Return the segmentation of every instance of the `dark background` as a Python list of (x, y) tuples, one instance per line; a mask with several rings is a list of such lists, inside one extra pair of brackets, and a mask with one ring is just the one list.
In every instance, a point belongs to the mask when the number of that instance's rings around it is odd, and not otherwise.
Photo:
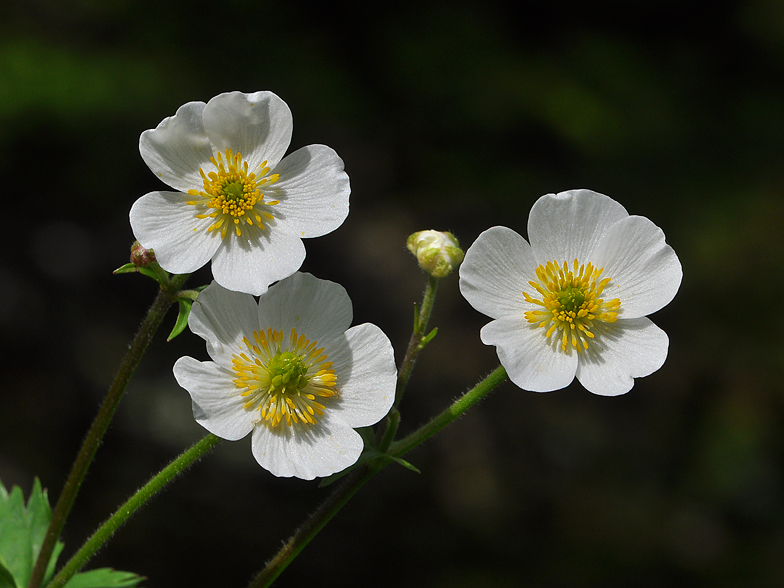
[[(784, 582), (784, 428), (782, 299), (784, 262), (784, 5), (777, 1), (496, 3), (484, 1), (371, 3), (197, 1), (6, 0), (0, 7), (0, 171), (3, 211), (0, 239), (0, 350), (3, 360), (0, 394), (0, 479), (28, 491), (38, 475), (54, 500), (122, 354), (156, 289), (152, 280), (110, 272), (126, 262), (132, 235), (126, 214), (136, 197), (162, 187), (138, 155), (138, 136), (184, 104), (230, 90), (272, 90), (288, 102), (294, 116), (293, 148), (324, 142), (341, 154), (352, 182), (351, 214), (339, 231), (307, 242), (305, 270), (345, 285), (355, 304), (355, 323), (374, 322), (387, 332), (401, 357), (425, 279), (404, 247), (407, 234), (425, 228), (452, 229), (467, 247), (483, 229), (502, 223), (524, 233), (530, 207), (541, 194), (582, 187), (604, 192), (662, 227), (684, 266), (684, 282), (674, 302), (652, 317), (671, 337), (665, 366), (620, 398), (595, 397), (575, 383), (563, 391), (536, 395), (508, 384), (409, 457), (422, 475), (392, 466), (367, 485), (280, 578), (279, 586), (635, 586), (781, 586)], [(243, 586), (327, 493), (314, 482), (275, 478), (256, 465), (247, 440), (224, 444), (138, 514), (90, 564), (143, 573), (148, 587)], [(207, 359), (203, 342), (189, 333), (165, 344), (172, 313), (145, 358), (97, 456), (65, 531), (65, 560), (116, 505), (204, 432), (192, 419), (189, 396), (175, 383), (170, 366), (182, 354)], [(461, 299), (454, 276), (443, 281), (433, 320), (440, 334), (422, 356), (403, 406), (402, 433), (411, 431), (498, 364), (493, 348), (482, 346), (477, 331), (487, 320)], [(206, 283), (211, 276), (205, 267), (189, 283)]]

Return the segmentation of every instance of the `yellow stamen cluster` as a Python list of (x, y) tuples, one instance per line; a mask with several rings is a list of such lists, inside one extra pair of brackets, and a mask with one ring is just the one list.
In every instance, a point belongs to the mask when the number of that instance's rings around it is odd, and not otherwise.
[(549, 262), (545, 265), (539, 265), (535, 272), (539, 281), (529, 281), (530, 285), (541, 295), (541, 299), (534, 298), (524, 291), (523, 295), (527, 302), (542, 306), (544, 310), (527, 311), (524, 315), (528, 322), (547, 329), (545, 335), (548, 339), (556, 332), (556, 338), (561, 340), (561, 349), (566, 352), (570, 345), (579, 352), (583, 349), (588, 349), (589, 341), (596, 336), (591, 330), (597, 321), (611, 323), (616, 321), (621, 304), (619, 299), (604, 301), (600, 296), (612, 278), (599, 279), (604, 268), (597, 268), (590, 263), (581, 265), (575, 259), (572, 271), (566, 261), (560, 267), (557, 262)]
[(317, 341), (312, 342), (292, 329), (286, 345), (282, 331), (267, 329), (267, 331), (254, 331), (252, 343), (246, 336), (240, 348), (241, 352), (232, 356), (233, 370), (236, 377), (232, 382), (242, 391), (240, 396), (249, 398), (243, 407), (249, 411), (259, 411), (259, 421), (274, 428), (284, 421), (288, 426), (299, 423), (315, 425), (318, 417), (324, 415), (325, 405), (317, 401), (317, 397), (328, 398), (339, 395), (336, 375), (323, 348), (317, 348)]
[(264, 178), (270, 171), (265, 161), (258, 167), (258, 173), (249, 171), (249, 163), (242, 158), (240, 153), (234, 154), (230, 148), (225, 151), (225, 161), (222, 153), (218, 152), (217, 157), (210, 157), (215, 170), (207, 173), (200, 167), (199, 172), (203, 181), (203, 190), (189, 190), (188, 194), (198, 198), (187, 202), (188, 205), (212, 209), (212, 211), (197, 214), (196, 218), (202, 219), (211, 218), (215, 221), (208, 227), (208, 231), (221, 230), (221, 238), (225, 238), (229, 226), (233, 225), (237, 236), (241, 236), (243, 223), (264, 229), (264, 219), (273, 220), (274, 216), (261, 207), (277, 205), (278, 201), (264, 201), (261, 187), (278, 181), (277, 173)]

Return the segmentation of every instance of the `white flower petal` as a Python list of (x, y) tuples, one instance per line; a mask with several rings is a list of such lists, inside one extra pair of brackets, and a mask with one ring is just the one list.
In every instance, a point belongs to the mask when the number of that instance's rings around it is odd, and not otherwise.
[(397, 379), (393, 348), (389, 340), (380, 328), (375, 325), (367, 323), (353, 327), (346, 332), (346, 337), (329, 345), (329, 358), (337, 376), (337, 386), (340, 393), (340, 399), (333, 409), (338, 418), (353, 427), (369, 426), (377, 422), (386, 415), (394, 402)]
[(348, 215), (350, 188), (348, 175), (344, 171), (343, 161), (333, 149), (323, 145), (312, 145), (302, 148), (285, 157), (271, 172), (279, 175), (280, 180), (269, 189), (264, 191), (266, 200), (279, 200), (279, 204), (274, 207), (274, 216), (285, 220), (300, 237), (317, 237), (328, 233), (339, 227)]
[(209, 354), (211, 358), (227, 368), (231, 368), (231, 355), (239, 352), (243, 336), (253, 341), (253, 332), (256, 328), (257, 303), (251, 295), (229, 290), (214, 282), (199, 294), (193, 305), (188, 322), (190, 330), (207, 341)]
[(305, 248), (300, 238), (281, 223), (266, 227), (265, 231), (243, 228), (243, 238), (237, 238), (233, 235), (229, 238), (224, 239), (213, 257), (212, 269), (215, 280), (226, 288), (256, 295), (260, 295), (267, 291), (270, 284), (294, 273), (301, 265), (305, 257)]
[(665, 332), (645, 317), (631, 319), (620, 319), (616, 323), (600, 325), (595, 329), (596, 339), (592, 341), (587, 352), (581, 353), (576, 375), (581, 384), (588, 390), (595, 394), (611, 396), (627, 393), (633, 386), (635, 378), (649, 375), (662, 367), (668, 352), (668, 338)]
[(554, 335), (549, 340), (545, 337), (543, 329), (531, 326), (521, 317), (507, 317), (493, 321), (483, 327), (480, 334), (483, 344), (496, 346), (499, 359), (514, 384), (523, 389), (538, 392), (548, 392), (566, 387), (574, 379), (578, 360), (577, 353), (573, 350), (563, 352), (557, 348), (559, 343), (553, 339)]
[(199, 168), (210, 164), (210, 158), (213, 154), (211, 144), (205, 131), (202, 116), (205, 106), (204, 102), (190, 102), (180, 107), (174, 116), (166, 118), (153, 130), (147, 130), (141, 134), (139, 147), (141, 156), (150, 169), (163, 181), (175, 189), (186, 192), (190, 189), (201, 189), (202, 185)]
[(537, 265), (529, 244), (516, 232), (505, 227), (494, 227), (483, 232), (469, 248), (459, 270), (460, 279), (459, 284), (461, 293), (476, 310), (493, 318), (499, 318), (510, 315), (518, 315), (522, 317), (525, 300), (521, 292), (531, 290), (528, 280), (535, 278), (535, 269)]
[(241, 397), (238, 390), (232, 383), (231, 374), (211, 362), (200, 362), (187, 356), (179, 358), (172, 369), (179, 385), (188, 391), (192, 399), (195, 420), (211, 433), (228, 440), (237, 440), (246, 436), (254, 427), (251, 414), (243, 409), (244, 401)]
[(587, 190), (574, 190), (543, 196), (536, 201), (531, 210), (528, 223), (528, 235), (537, 264), (545, 264), (550, 260), (561, 264), (566, 260), (570, 265), (576, 257), (582, 263), (587, 263), (586, 259), (594, 249), (605, 231), (614, 223), (628, 215), (623, 206), (607, 196)]
[(231, 148), (234, 154), (240, 153), (249, 164), (250, 170), (256, 173), (258, 167), (266, 160), (270, 169), (277, 165), (289, 146), (293, 126), (291, 113), (286, 103), (272, 92), (263, 91), (250, 94), (231, 92), (221, 94), (211, 99), (204, 110), (203, 119), (206, 132), (219, 153)]
[(285, 426), (271, 429), (262, 424), (256, 426), (252, 436), (252, 452), (259, 464), (274, 475), (281, 477), (296, 477), (308, 480), (318, 477), (325, 477), (349, 467), (356, 462), (363, 449), (363, 442), (359, 434), (345, 424), (330, 420), (326, 414), (315, 426), (291, 428)]
[(180, 192), (152, 192), (138, 199), (133, 205), (130, 212), (130, 221), (135, 238), (145, 247), (154, 250), (158, 262), (163, 269), (174, 274), (190, 273), (200, 268), (210, 260), (221, 243), (218, 235), (207, 232), (206, 228), (210, 223), (210, 219), (196, 219), (194, 207), (186, 204), (190, 197)]
[(622, 318), (634, 318), (651, 314), (668, 304), (675, 296), (682, 280), (682, 267), (673, 249), (666, 244), (663, 231), (647, 218), (638, 216), (630, 216), (619, 221), (607, 229), (599, 244), (591, 256), (592, 263), (605, 269), (601, 277), (612, 279), (602, 296), (606, 299), (620, 298)]
[(351, 301), (345, 289), (340, 285), (333, 282), (316, 278), (310, 274), (298, 272), (271, 287), (260, 299), (257, 311), (257, 322), (262, 329), (272, 328), (284, 331), (284, 336), (288, 336), (292, 328), (312, 341), (317, 341), (321, 345), (342, 336), (351, 324), (353, 313)]

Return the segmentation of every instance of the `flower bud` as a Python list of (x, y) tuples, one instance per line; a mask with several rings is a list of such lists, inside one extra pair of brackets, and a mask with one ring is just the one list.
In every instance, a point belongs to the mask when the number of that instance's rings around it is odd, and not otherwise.
[(156, 262), (154, 251), (151, 249), (144, 249), (138, 241), (134, 241), (131, 248), (130, 260), (134, 265), (142, 267), (148, 267)]
[(454, 235), (448, 232), (443, 232), (432, 230), (425, 230), (410, 235), (407, 240), (407, 247), (416, 257), (421, 268), (434, 277), (443, 278), (450, 274), (462, 261), (464, 257), (464, 253), (459, 247), (458, 241)]

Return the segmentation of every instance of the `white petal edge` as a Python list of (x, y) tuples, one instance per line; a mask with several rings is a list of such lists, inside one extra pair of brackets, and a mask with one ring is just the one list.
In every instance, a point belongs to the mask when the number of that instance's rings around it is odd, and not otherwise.
[(563, 264), (565, 260), (571, 265), (576, 257), (582, 263), (586, 263), (585, 259), (590, 255), (607, 229), (617, 221), (629, 215), (622, 205), (609, 197), (589, 190), (573, 190), (542, 196), (534, 204), (529, 215), (528, 226), (528, 234), (531, 246), (538, 265), (553, 261)]
[(345, 289), (340, 285), (331, 281), (318, 279), (310, 274), (298, 272), (273, 285), (259, 300), (256, 321), (262, 329), (272, 328), (282, 330), (284, 337), (288, 337), (292, 328), (312, 341), (317, 341), (320, 346), (329, 341), (341, 337), (350, 326), (353, 315), (352, 303)]
[(356, 462), (362, 451), (364, 444), (359, 434), (345, 424), (331, 420), (326, 414), (312, 428), (280, 426), (273, 430), (262, 424), (255, 426), (252, 437), (252, 452), (258, 463), (274, 475), (280, 477), (296, 477), (307, 480), (317, 477), (326, 477), (347, 468)]
[(279, 200), (279, 204), (274, 207), (272, 211), (277, 218), (285, 219), (286, 223), (301, 237), (309, 238), (321, 236), (333, 231), (343, 223), (349, 212), (350, 185), (348, 176), (344, 171), (344, 162), (333, 149), (323, 145), (311, 145), (302, 148), (285, 157), (271, 172), (279, 175), (279, 181), (269, 189), (264, 191), (265, 199)]
[(591, 342), (587, 353), (581, 353), (576, 375), (581, 384), (589, 391), (597, 395), (616, 396), (627, 392), (634, 386), (634, 378), (647, 376), (656, 371), (662, 366), (667, 356), (669, 339), (665, 332), (645, 317), (631, 319), (624, 319), (594, 330), (597, 338)]
[(517, 232), (505, 227), (497, 226), (484, 231), (467, 250), (464, 260), (459, 269), (459, 286), (461, 293), (473, 308), (482, 313), (493, 318), (499, 318), (511, 315), (522, 316), (523, 305), (527, 304), (522, 294), (523, 290), (532, 291), (527, 281), (536, 278), (535, 269), (537, 265), (530, 246)]
[(548, 392), (566, 387), (574, 380), (578, 360), (576, 351), (563, 352), (555, 347), (559, 344), (552, 338), (546, 339), (543, 329), (530, 326), (523, 318), (510, 317), (490, 322), (481, 329), (480, 338), (484, 344), (496, 346), (499, 360), (514, 384), (523, 389), (538, 392)]
[(157, 261), (164, 270), (177, 274), (191, 273), (203, 266), (212, 258), (221, 243), (218, 235), (206, 232), (213, 219), (197, 219), (194, 207), (186, 204), (190, 197), (180, 192), (151, 192), (141, 197), (132, 205), (129, 216), (133, 233), (137, 240), (147, 249), (154, 249)]
[(213, 282), (199, 294), (193, 305), (189, 318), (188, 324), (191, 331), (207, 341), (207, 349), (211, 358), (227, 369), (232, 369), (231, 356), (241, 351), (240, 345), (244, 336), (253, 342), (253, 331), (258, 329), (257, 316), (257, 303), (251, 295), (228, 290)]
[(305, 249), (301, 239), (282, 224), (267, 226), (263, 232), (255, 227), (243, 229), (243, 237), (238, 238), (233, 234), (224, 239), (213, 257), (212, 268), (214, 279), (227, 289), (244, 292), (258, 296), (266, 292), (270, 284), (289, 276), (298, 270), (305, 258)]
[(370, 322), (350, 328), (344, 338), (330, 346), (329, 353), (337, 378), (337, 386), (340, 393), (340, 400), (335, 406), (335, 418), (345, 422), (352, 427), (368, 426), (376, 423), (387, 414), (394, 401), (397, 376), (393, 348), (388, 338), (380, 328)]
[(202, 102), (189, 102), (179, 108), (174, 116), (165, 118), (155, 129), (145, 131), (141, 134), (139, 146), (141, 156), (153, 173), (170, 186), (182, 192), (186, 192), (190, 189), (201, 189), (203, 183), (199, 173), (199, 167), (211, 166), (210, 158), (213, 154), (212, 147), (204, 128), (202, 115), (206, 105)]
[(263, 91), (249, 94), (238, 92), (227, 92), (212, 98), (205, 107), (203, 115), (204, 125), (207, 134), (217, 150), (223, 154), (229, 148), (235, 154), (240, 153), (249, 164), (250, 171), (258, 173), (259, 167), (266, 160), (271, 170), (281, 160), (290, 143), (293, 126), (291, 111), (286, 103), (272, 92)]
[(646, 217), (631, 216), (617, 222), (607, 230), (590, 259), (596, 266), (604, 268), (602, 278), (612, 278), (603, 294), (604, 299), (621, 299), (622, 318), (634, 318), (650, 314), (662, 308), (674, 298), (682, 281), (682, 267), (673, 249), (666, 243), (663, 231)]
[(244, 401), (241, 397), (238, 389), (232, 384), (232, 374), (222, 369), (213, 362), (201, 362), (186, 356), (178, 359), (173, 368), (174, 375), (179, 385), (188, 391), (192, 399), (195, 420), (208, 431), (224, 439), (237, 440), (246, 436), (254, 427), (251, 414), (243, 408)]

